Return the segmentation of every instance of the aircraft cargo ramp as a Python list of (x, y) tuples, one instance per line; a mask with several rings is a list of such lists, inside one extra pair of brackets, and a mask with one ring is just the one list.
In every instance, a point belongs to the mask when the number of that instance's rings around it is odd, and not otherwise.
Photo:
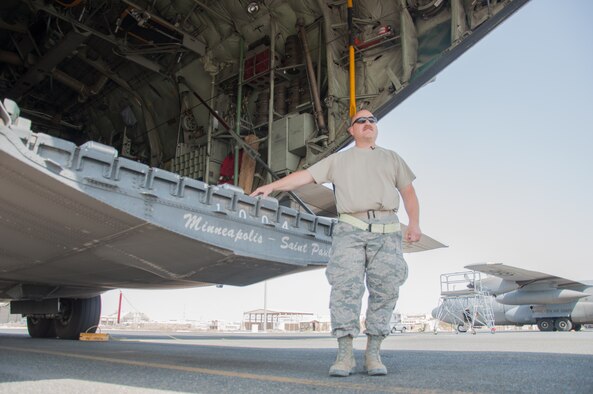
[[(239, 188), (226, 185), (214, 186), (121, 157), (115, 148), (92, 141), (79, 146), (71, 142), (45, 134), (31, 132), (29, 121), (18, 117), (18, 107), (11, 101), (0, 106), (4, 124), (0, 128), (0, 257), (0, 299), (44, 299), (48, 297), (85, 297), (115, 288), (173, 288), (225, 284), (243, 286), (278, 276), (324, 266), (329, 259), (333, 219), (302, 212), (278, 204), (277, 199), (249, 197)], [(441, 243), (424, 235), (418, 244), (404, 244), (405, 253), (444, 247)]]
[[(75, 297), (79, 293), (87, 295), (92, 287), (99, 293), (114, 287), (171, 288), (217, 284), (246, 285), (277, 276), (325, 265), (329, 254), (333, 220), (301, 212), (279, 205), (276, 199), (251, 198), (235, 188), (214, 186), (120, 157), (114, 148), (91, 141), (78, 147), (73, 143), (44, 134), (30, 132), (28, 120), (10, 116), (3, 106), (4, 125), (0, 130), (0, 250), (0, 298), (16, 299), (51, 295)], [(20, 285), (31, 281), (48, 287)]]

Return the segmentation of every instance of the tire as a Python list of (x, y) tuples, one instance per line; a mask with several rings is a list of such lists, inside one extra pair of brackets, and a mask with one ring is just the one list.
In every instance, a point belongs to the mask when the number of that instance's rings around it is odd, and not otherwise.
[(33, 338), (56, 338), (53, 319), (42, 318), (32, 317), (27, 317), (27, 326), (29, 335)]
[(575, 324), (573, 324), (573, 329), (576, 331), (574, 332), (579, 331), (582, 329), (582, 325), (577, 323)]
[(61, 317), (54, 320), (55, 332), (60, 339), (78, 339), (80, 334), (86, 332), (94, 333), (100, 320), (101, 306), (101, 296), (97, 296), (87, 299), (62, 299), (63, 312)]
[(573, 326), (572, 321), (568, 318), (559, 318), (555, 320), (555, 324), (554, 325), (557, 331), (569, 331), (571, 330)]
[(459, 324), (457, 327), (457, 332), (461, 333), (465, 333), (469, 330), (468, 329), (464, 324)]
[(554, 329), (554, 320), (552, 319), (543, 319), (539, 321), (538, 320), (537, 325), (539, 330), (542, 331), (553, 331)]

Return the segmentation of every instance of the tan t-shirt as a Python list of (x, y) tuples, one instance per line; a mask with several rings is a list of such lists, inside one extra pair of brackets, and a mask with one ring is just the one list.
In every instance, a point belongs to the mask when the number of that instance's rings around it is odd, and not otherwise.
[(379, 147), (371, 148), (359, 148), (355, 146), (350, 149), (333, 154), (307, 169), (317, 184), (332, 182), (335, 186), (336, 203), (338, 213), (346, 213), (363, 212), (369, 210), (399, 210), (399, 195), (397, 190), (402, 190), (414, 180), (415, 176), (403, 159), (396, 152)]

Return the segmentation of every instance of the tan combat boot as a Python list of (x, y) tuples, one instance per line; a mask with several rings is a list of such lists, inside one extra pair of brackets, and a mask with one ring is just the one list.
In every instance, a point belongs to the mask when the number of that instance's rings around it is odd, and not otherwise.
[(382, 362), (380, 356), (380, 347), (383, 337), (379, 336), (369, 335), (368, 336), (367, 346), (365, 354), (365, 368), (367, 371), (368, 375), (374, 376), (387, 374), (387, 370), (385, 366)]
[(335, 363), (330, 367), (329, 374), (330, 376), (345, 377), (350, 375), (354, 370), (356, 366), (355, 359), (353, 353), (353, 337), (349, 335), (338, 338), (338, 343), (339, 347), (338, 352)]

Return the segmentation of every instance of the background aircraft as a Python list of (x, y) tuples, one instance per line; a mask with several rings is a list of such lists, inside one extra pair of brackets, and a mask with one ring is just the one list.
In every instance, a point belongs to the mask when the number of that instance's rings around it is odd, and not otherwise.
[[(352, 108), (370, 108), (380, 119), (525, 4), (526, 0), (500, 1), (433, 0), (355, 1), (351, 11), (345, 2), (311, 0), (299, 1), (243, 1), (229, 0), (79, 1), (9, 0), (0, 4), (0, 96), (17, 101), (23, 117), (32, 119), (32, 130), (61, 138), (26, 140), (32, 150), (45, 150), (44, 166), (55, 173), (70, 168), (71, 160), (55, 153), (88, 150), (95, 161), (117, 156), (134, 173), (138, 184), (152, 187), (154, 178), (176, 192), (197, 180), (210, 184), (231, 183), (247, 192), (261, 184), (317, 162), (351, 142), (347, 129)], [(168, 244), (153, 227), (155, 210), (181, 204), (152, 190), (142, 192), (141, 202), (124, 210), (130, 217), (103, 216), (109, 208), (87, 199), (94, 213), (86, 218), (83, 207), (63, 188), (35, 190), (36, 179), (14, 170), (3, 157), (3, 197), (8, 200), (0, 227), (6, 240), (0, 249), (0, 298), (22, 301), (20, 312), (41, 325), (35, 336), (53, 336), (56, 322), (65, 338), (96, 324), (99, 311), (98, 293), (115, 287), (168, 288), (221, 284), (246, 284), (311, 267), (282, 264), (264, 264), (226, 259), (227, 249), (194, 254), (186, 241), (173, 258), (163, 245)], [(112, 181), (92, 177), (80, 189), (118, 189)], [(107, 243), (124, 234), (133, 234), (144, 243), (128, 243), (116, 250)], [(280, 203), (308, 211), (297, 195)], [(218, 192), (219, 197), (237, 201), (234, 192)], [(206, 267), (199, 265), (204, 256), (218, 256)], [(91, 253), (98, 241), (107, 247), (99, 254)], [(301, 244), (285, 243), (295, 251), (304, 250)], [(60, 248), (70, 251), (64, 258), (55, 257)], [(103, 144), (75, 148), (90, 140)], [(20, 192), (10, 184), (21, 183)]]
[(593, 281), (580, 282), (559, 277), (552, 275), (497, 263), (466, 265), (465, 268), (489, 275), (478, 284), (469, 280), (469, 292), (465, 292), (469, 298), (473, 297), (471, 290), (480, 289), (493, 298), (495, 302), (471, 304), (453, 300), (457, 308), (449, 308), (449, 313), (444, 313), (442, 304), (432, 312), (433, 317), (454, 325), (461, 332), (467, 331), (467, 324), (476, 313), (481, 317), (475, 320), (479, 325), (485, 325), (488, 319), (487, 304), (492, 306), (494, 325), (514, 325), (537, 324), (540, 331), (579, 331), (583, 324), (593, 323)]

